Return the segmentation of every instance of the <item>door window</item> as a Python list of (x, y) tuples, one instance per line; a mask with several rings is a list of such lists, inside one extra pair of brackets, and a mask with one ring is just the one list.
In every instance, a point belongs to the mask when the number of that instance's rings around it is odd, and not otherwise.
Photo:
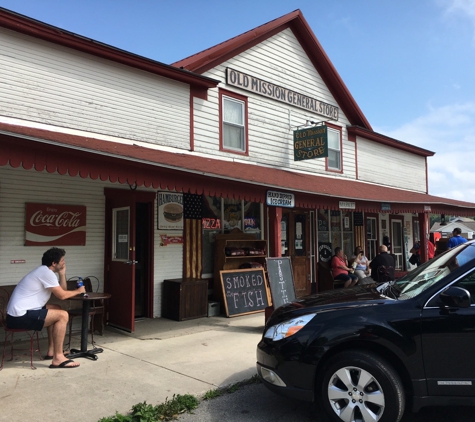
[(112, 212), (113, 222), (112, 260), (117, 261), (128, 261), (129, 256), (130, 232), (129, 234), (130, 207), (125, 207), (123, 208), (114, 208)]
[(395, 269), (402, 270), (403, 268), (403, 237), (402, 222), (398, 220), (392, 220), (391, 223), (392, 232), (391, 249), (391, 254), (395, 256)]
[(375, 258), (378, 253), (377, 248), (377, 231), (376, 218), (368, 217), (366, 220), (366, 227), (367, 247), (366, 256), (371, 260)]

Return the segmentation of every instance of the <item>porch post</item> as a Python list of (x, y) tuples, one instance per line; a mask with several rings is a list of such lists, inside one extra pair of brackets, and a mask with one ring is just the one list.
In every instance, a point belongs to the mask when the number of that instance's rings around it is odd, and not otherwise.
[(281, 231), (282, 211), (282, 207), (269, 207), (269, 244), (269, 256), (274, 257), (281, 257), (281, 253), (282, 249), (281, 244)]

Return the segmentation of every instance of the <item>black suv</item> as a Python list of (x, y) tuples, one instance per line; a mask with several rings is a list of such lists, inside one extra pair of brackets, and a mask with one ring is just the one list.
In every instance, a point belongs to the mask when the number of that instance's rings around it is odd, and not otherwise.
[(277, 393), (310, 401), (318, 400), (331, 418), (337, 421), (361, 421), (398, 422), (408, 405), (414, 412), (427, 405), (475, 405), (475, 241), (470, 241), (446, 252), (413, 270), (401, 279), (381, 284), (334, 290), (306, 297), (278, 308), (267, 321), (263, 337), (257, 347), (257, 369), (266, 386)]

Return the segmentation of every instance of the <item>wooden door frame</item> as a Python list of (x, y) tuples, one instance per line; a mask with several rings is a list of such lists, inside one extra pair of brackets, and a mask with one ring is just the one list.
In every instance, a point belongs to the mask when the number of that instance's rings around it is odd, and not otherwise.
[[(401, 226), (401, 232), (402, 240), (401, 238), (402, 251), (401, 256), (402, 254), (402, 268), (398, 270), (406, 271), (407, 267), (407, 266), (405, 258), (406, 249), (405, 251), (404, 232), (404, 216), (402, 215), (398, 215), (390, 214), (389, 217), (389, 229), (391, 245), (391, 249), (390, 253), (394, 255), (393, 244), (394, 244), (393, 239), (394, 239), (393, 234), (393, 228), (392, 224), (395, 220), (396, 221), (400, 222)], [(396, 260), (395, 267), (395, 271), (397, 266), (397, 262)]]
[[(148, 264), (147, 297), (147, 318), (153, 318), (154, 310), (154, 243), (155, 221), (155, 210), (156, 192), (150, 192), (122, 189), (108, 188), (104, 188), (105, 204), (104, 263), (104, 291), (108, 292), (110, 288), (110, 280), (108, 267), (112, 251), (112, 207), (110, 204), (110, 199), (121, 199), (126, 196), (130, 196), (134, 203), (140, 202), (149, 204), (149, 211), (148, 222), (152, 232), (149, 238), (148, 250), (150, 257)], [(107, 304), (106, 306), (106, 316), (107, 314)]]

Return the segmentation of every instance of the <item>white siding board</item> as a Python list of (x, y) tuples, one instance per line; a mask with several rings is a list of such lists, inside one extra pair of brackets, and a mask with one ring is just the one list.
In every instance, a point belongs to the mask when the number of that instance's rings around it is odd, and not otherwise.
[(0, 114), (7, 116), (64, 127), (180, 148), (189, 150), (189, 86), (185, 84), (62, 47), (6, 30), (0, 28), (0, 71), (2, 78), (0, 85)]
[(425, 158), (423, 157), (370, 141), (363, 138), (357, 137), (358, 163), (358, 174), (359, 180), (425, 193), (426, 191), (426, 165)]

